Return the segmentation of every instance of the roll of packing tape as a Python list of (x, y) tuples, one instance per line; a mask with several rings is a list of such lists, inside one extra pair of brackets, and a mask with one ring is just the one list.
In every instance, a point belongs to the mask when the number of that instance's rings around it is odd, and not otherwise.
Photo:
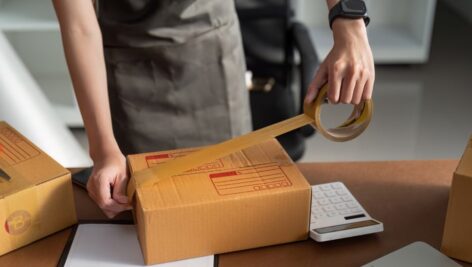
[(246, 134), (200, 150), (186, 156), (169, 161), (157, 166), (140, 171), (136, 173), (132, 176), (128, 185), (128, 198), (132, 199), (137, 188), (148, 187), (165, 180), (174, 175), (179, 174), (192, 168), (254, 145), (309, 124), (310, 124), (326, 138), (333, 141), (348, 141), (358, 136), (368, 127), (372, 115), (373, 105), (371, 100), (364, 101), (358, 105), (354, 106), (353, 112), (345, 122), (336, 128), (329, 129), (325, 129), (321, 122), (321, 110), (322, 106), (326, 101), (328, 86), (324, 85), (320, 90), (312, 104), (304, 104), (304, 114), (282, 121)]
[(314, 119), (312, 126), (326, 138), (332, 141), (341, 142), (352, 140), (361, 134), (368, 126), (372, 117), (373, 107), (373, 103), (371, 100), (363, 101), (358, 105), (354, 106), (352, 113), (346, 121), (338, 127), (330, 129), (323, 127), (321, 120), (321, 112), (323, 104), (326, 104), (328, 88), (326, 83), (320, 90), (314, 101), (310, 104), (304, 104), (304, 114)]

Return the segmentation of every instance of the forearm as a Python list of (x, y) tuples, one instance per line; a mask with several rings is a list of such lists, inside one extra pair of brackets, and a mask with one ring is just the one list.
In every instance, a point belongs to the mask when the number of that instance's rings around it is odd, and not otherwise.
[(91, 157), (96, 160), (110, 154), (120, 152), (113, 135), (107, 88), (106, 74), (102, 44), (101, 34), (93, 10), (91, 3), (83, 2), (78, 4), (57, 0), (54, 2), (60, 23), (64, 50), (70, 74), (77, 99), (84, 122), (88, 137)]
[(70, 73), (73, 83), (75, 92), (87, 133), (89, 142), (91, 155), (94, 159), (108, 153), (116, 152), (118, 148), (113, 135), (110, 111), (108, 98), (106, 77), (101, 40), (98, 36), (84, 36), (78, 33), (66, 33), (64, 37), (64, 45)]

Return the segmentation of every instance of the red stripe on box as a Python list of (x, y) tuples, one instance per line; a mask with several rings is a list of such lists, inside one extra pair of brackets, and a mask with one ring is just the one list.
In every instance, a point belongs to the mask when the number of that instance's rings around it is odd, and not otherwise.
[(214, 173), (209, 175), (211, 179), (215, 178), (231, 176), (239, 175), (238, 174), (236, 171), (228, 171), (230, 172)]
[(145, 158), (146, 160), (159, 159), (169, 158), (171, 157), (170, 154), (156, 154), (158, 155), (154, 155), (146, 156)]

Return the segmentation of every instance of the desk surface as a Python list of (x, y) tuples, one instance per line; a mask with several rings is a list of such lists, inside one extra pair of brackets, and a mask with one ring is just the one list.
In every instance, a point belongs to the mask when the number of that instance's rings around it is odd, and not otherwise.
[[(311, 184), (342, 180), (360, 202), (373, 217), (383, 222), (385, 230), (383, 233), (322, 243), (310, 240), (219, 255), (219, 267), (247, 266), (359, 266), (415, 241), (423, 241), (437, 248), (440, 246), (448, 199), (448, 194), (453, 172), (458, 162), (454, 160), (443, 160), (439, 161), (410, 161), (376, 162), (324, 163), (299, 164), (300, 169)], [(0, 257), (0, 266), (56, 266), (71, 230), (67, 229), (32, 244)], [(106, 219), (87, 195), (83, 189), (74, 186), (76, 205), (79, 219)], [(119, 215), (117, 219), (131, 218), (130, 212)], [(472, 266), (464, 263), (460, 263), (466, 266)]]

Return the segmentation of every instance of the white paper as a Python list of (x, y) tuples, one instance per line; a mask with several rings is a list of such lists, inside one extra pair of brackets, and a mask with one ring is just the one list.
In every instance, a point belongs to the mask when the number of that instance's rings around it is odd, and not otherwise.
[[(77, 230), (66, 261), (65, 267), (84, 267), (88, 266), (103, 267), (113, 267), (118, 266), (123, 267), (140, 266), (144, 266), (143, 256), (137, 239), (136, 230), (134, 225), (111, 224), (80, 224)], [(167, 263), (154, 265), (160, 267), (214, 267), (214, 255), (208, 256)]]

